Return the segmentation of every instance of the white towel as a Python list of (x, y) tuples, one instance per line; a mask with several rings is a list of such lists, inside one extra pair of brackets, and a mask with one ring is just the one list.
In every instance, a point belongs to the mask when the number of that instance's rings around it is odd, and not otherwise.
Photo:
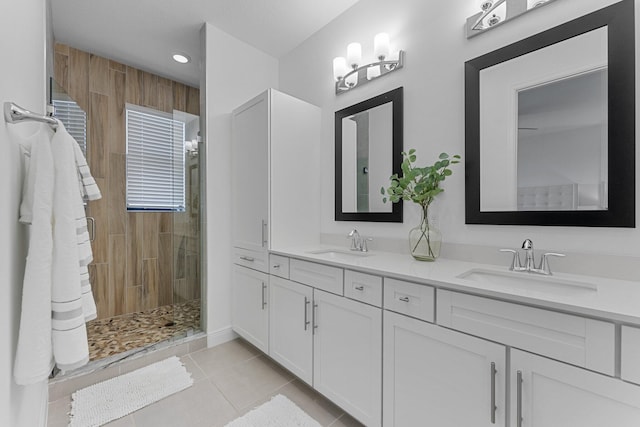
[[(74, 151), (77, 168), (82, 191), (82, 196), (89, 200), (96, 200), (101, 198), (101, 193), (93, 177), (90, 172), (90, 169), (79, 145), (76, 140), (74, 147)], [(67, 130), (63, 126), (64, 133)]]
[(86, 222), (79, 189), (74, 148), (75, 142), (60, 123), (51, 143), (51, 149), (53, 153), (55, 176), (53, 207), (54, 224), (53, 235), (53, 257), (51, 303), (53, 353), (57, 366), (63, 371), (74, 369), (88, 363), (89, 357), (82, 291), (80, 261), (82, 245), (79, 245), (78, 225), (83, 221), (86, 229)]
[(47, 379), (53, 367), (51, 340), (51, 289), (52, 279), (51, 275), (53, 246), (52, 237), (52, 214), (54, 183), (54, 169), (50, 142), (53, 132), (48, 125), (41, 125), (39, 131), (32, 137), (21, 144), (30, 154), (30, 164), (23, 194), (30, 194), (23, 198), (20, 212), (28, 212), (28, 222), (31, 222), (28, 253), (23, 284), (22, 305), (18, 341), (14, 365), (14, 377), (17, 384), (24, 385), (33, 384)]

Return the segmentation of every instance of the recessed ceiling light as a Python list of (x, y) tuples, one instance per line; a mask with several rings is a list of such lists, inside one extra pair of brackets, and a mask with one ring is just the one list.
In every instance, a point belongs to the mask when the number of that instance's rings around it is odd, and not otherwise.
[(184, 64), (190, 62), (190, 57), (184, 54), (176, 53), (172, 56), (176, 62)]

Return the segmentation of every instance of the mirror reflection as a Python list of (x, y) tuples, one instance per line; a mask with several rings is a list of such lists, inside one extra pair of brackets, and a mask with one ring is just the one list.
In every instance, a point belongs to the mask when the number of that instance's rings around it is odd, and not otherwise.
[(581, 74), (520, 91), (518, 97), (517, 168), (517, 210), (607, 210), (607, 134), (608, 130), (607, 111), (607, 68)]
[(608, 109), (607, 98), (607, 28), (600, 28), (485, 69), (480, 72), (481, 211), (548, 211), (571, 210), (607, 210), (607, 178)]
[(392, 205), (383, 203), (380, 194), (379, 189), (388, 183), (389, 176), (393, 175), (392, 162), (392, 104), (389, 102), (384, 104), (342, 119), (342, 156), (343, 175), (342, 188), (343, 212), (392, 212)]
[(380, 189), (388, 184), (390, 176), (400, 172), (403, 133), (402, 124), (402, 87), (396, 89), (335, 112), (335, 221), (357, 221), (402, 222), (402, 204), (384, 204)]

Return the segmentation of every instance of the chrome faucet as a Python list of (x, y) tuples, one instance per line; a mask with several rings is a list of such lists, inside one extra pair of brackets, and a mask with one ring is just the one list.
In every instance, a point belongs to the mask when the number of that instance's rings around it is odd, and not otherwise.
[(346, 238), (352, 238), (350, 250), (355, 251), (368, 252), (367, 242), (374, 240), (371, 238), (367, 238), (361, 237), (358, 231), (354, 227), (354, 229), (350, 231)]
[(506, 252), (513, 253), (512, 263), (508, 270), (515, 271), (521, 271), (538, 274), (547, 275), (552, 275), (548, 260), (548, 258), (552, 256), (559, 257), (564, 257), (565, 254), (549, 252), (542, 255), (540, 262), (537, 268), (535, 266), (535, 257), (533, 243), (530, 239), (526, 239), (522, 245), (522, 249), (525, 251), (526, 255), (525, 265), (523, 267), (520, 262), (519, 252), (514, 249), (500, 249), (500, 252)]

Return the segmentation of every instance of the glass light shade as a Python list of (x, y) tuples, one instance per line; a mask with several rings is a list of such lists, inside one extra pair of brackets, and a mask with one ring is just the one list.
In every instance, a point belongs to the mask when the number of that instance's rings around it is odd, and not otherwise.
[(367, 79), (370, 80), (371, 80), (379, 76), (380, 76), (380, 66), (373, 66), (367, 68)]
[(506, 2), (505, 2), (492, 11), (483, 21), (483, 27), (489, 27), (501, 22), (506, 18), (507, 10), (507, 6)]
[(347, 61), (348, 65), (355, 69), (358, 67), (361, 62), (362, 58), (362, 54), (361, 47), (360, 43), (354, 43), (350, 43), (347, 47)]
[(353, 87), (357, 85), (358, 81), (358, 73), (353, 73), (352, 75), (348, 76), (345, 80), (346, 85), (349, 87)]
[(183, 64), (190, 62), (190, 58), (186, 55), (184, 54), (176, 53), (172, 55), (172, 58), (177, 62)]
[(527, 10), (532, 9), (546, 3), (547, 0), (527, 0)]
[(481, 10), (484, 11), (488, 10), (493, 4), (495, 2), (492, 0), (479, 0), (479, 3), (478, 1)]
[(378, 33), (374, 38), (374, 56), (380, 60), (383, 60), (389, 56), (390, 48), (390, 44), (389, 35), (386, 33)]
[(343, 78), (345, 74), (346, 74), (348, 69), (346, 59), (343, 57), (336, 57), (333, 61), (333, 72), (334, 78), (337, 82), (338, 81)]

